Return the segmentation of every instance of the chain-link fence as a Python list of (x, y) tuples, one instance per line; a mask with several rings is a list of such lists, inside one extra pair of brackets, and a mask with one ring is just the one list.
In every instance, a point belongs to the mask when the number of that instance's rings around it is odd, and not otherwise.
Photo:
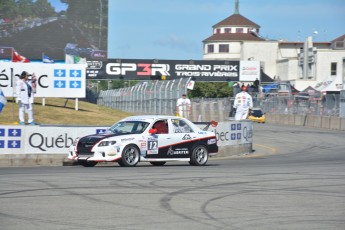
[[(128, 112), (134, 114), (152, 114), (175, 115), (176, 109), (176, 101), (181, 95), (187, 91), (187, 86), (191, 79), (181, 79), (170, 81), (157, 81), (143, 82), (131, 87), (111, 90), (101, 91), (96, 99), (92, 94), (93, 101), (97, 101), (97, 104)], [(332, 94), (324, 95), (319, 98), (308, 97), (302, 98), (291, 95), (283, 95), (268, 93), (256, 93), (251, 93), (253, 99), (254, 107), (260, 107), (265, 113), (274, 114), (289, 114), (308, 115), (331, 116), (339, 116), (340, 94)], [(193, 121), (208, 121), (213, 120), (222, 121), (229, 120), (229, 117), (233, 117), (233, 107), (234, 97), (226, 98), (195, 98), (191, 99), (192, 105), (192, 113), (189, 119)]]
[(187, 85), (191, 79), (181, 79), (180, 80), (164, 81), (155, 81), (143, 82), (131, 87), (129, 87), (118, 89), (102, 91), (100, 92), (97, 100), (97, 104), (132, 113), (145, 114), (157, 114), (174, 115), (176, 110), (176, 102), (187, 89)]
[(287, 96), (273, 95), (267, 94), (269, 95), (253, 95), (253, 99), (255, 107), (259, 107), (265, 112), (273, 114), (295, 114), (304, 115), (309, 114), (309, 115), (332, 116), (339, 116), (340, 94), (332, 94), (324, 95), (319, 98), (315, 98), (311, 97), (302, 99), (294, 96)]

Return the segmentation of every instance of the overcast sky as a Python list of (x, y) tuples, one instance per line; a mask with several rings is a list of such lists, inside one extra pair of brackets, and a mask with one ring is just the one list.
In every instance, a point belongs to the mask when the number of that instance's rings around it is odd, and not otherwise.
[[(176, 59), (187, 60), (192, 59), (196, 60), (201, 59), (203, 54), (202, 41), (212, 35), (212, 26), (233, 14), (235, 0), (109, 0), (109, 25), (108, 58), (148, 59)], [(260, 35), (269, 39), (284, 39), (290, 41), (304, 41), (307, 36), (314, 36), (314, 41), (330, 41), (345, 34), (345, 0), (240, 0), (240, 14), (261, 26)]]

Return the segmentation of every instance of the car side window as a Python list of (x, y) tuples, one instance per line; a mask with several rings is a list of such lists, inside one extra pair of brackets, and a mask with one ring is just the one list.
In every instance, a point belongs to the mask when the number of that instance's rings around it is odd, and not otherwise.
[(160, 120), (156, 122), (155, 123), (152, 127), (153, 129), (157, 129), (157, 134), (167, 134), (169, 133), (168, 124), (167, 120)]
[(178, 119), (172, 119), (172, 121), (174, 128), (174, 133), (192, 133), (193, 131), (193, 130), (185, 121)]

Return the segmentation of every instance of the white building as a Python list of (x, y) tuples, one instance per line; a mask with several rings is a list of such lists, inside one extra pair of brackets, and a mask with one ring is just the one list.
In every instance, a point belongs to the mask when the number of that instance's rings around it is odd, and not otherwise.
[[(251, 60), (260, 61), (263, 72), (272, 78), (276, 77), (283, 81), (290, 81), (293, 86), (298, 90), (302, 90), (310, 86), (315, 87), (327, 79), (332, 79), (341, 82), (344, 75), (345, 64), (345, 34), (329, 42), (313, 42), (312, 37), (308, 37), (305, 42), (293, 42), (274, 40), (267, 40), (260, 36), (260, 26), (243, 16), (239, 13), (238, 0), (235, 0), (235, 13), (223, 20), (213, 26), (213, 34), (204, 40), (204, 49), (203, 60)], [(336, 92), (344, 88), (340, 82), (335, 90)]]

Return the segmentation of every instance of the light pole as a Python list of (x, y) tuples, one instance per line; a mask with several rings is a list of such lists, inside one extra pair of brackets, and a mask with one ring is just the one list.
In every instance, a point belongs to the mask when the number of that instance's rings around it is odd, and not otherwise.
[(99, 85), (100, 81), (97, 81), (97, 94), (99, 91)]
[(102, 33), (102, 13), (103, 9), (102, 0), (99, 0), (100, 6), (100, 16), (98, 17), (100, 17), (99, 21), (100, 19), (99, 25), (100, 23), (99, 27), (100, 25), (99, 32), (99, 47), (97, 48), (101, 49), (101, 45)]

